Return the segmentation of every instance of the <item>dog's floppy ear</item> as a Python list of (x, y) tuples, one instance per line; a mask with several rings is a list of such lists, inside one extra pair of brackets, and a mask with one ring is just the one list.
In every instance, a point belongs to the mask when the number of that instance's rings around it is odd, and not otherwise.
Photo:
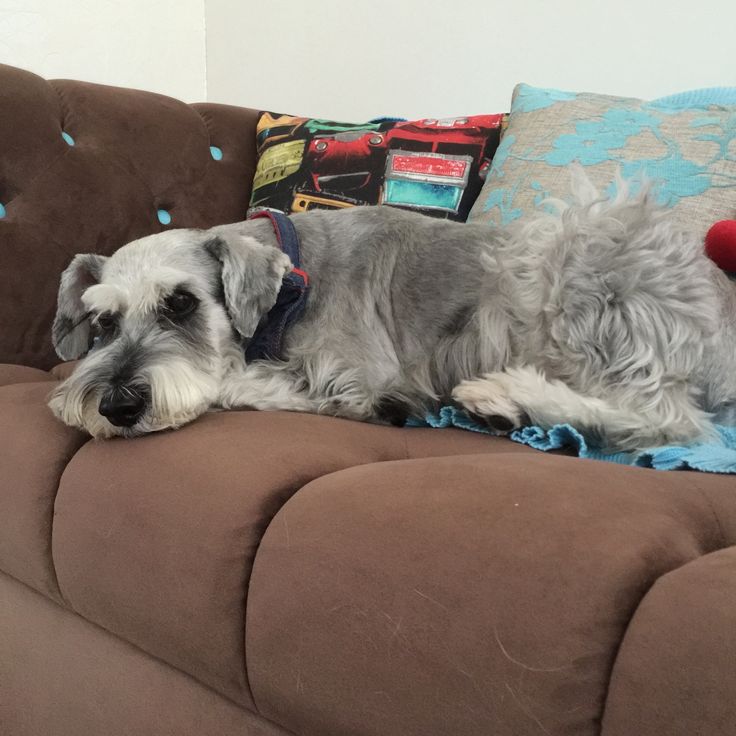
[(262, 317), (275, 305), (284, 275), (292, 269), (292, 262), (283, 252), (272, 246), (262, 244), (253, 237), (235, 234), (226, 236), (218, 235), (204, 243), (204, 248), (221, 263), (221, 277), (226, 307), (235, 329), (245, 338), (252, 337)]
[(58, 293), (57, 310), (52, 329), (52, 341), (57, 354), (64, 360), (72, 360), (78, 358), (89, 349), (90, 326), (87, 311), (82, 301), (82, 295), (87, 288), (99, 282), (103, 266), (107, 258), (96, 254), (77, 254), (62, 274)]

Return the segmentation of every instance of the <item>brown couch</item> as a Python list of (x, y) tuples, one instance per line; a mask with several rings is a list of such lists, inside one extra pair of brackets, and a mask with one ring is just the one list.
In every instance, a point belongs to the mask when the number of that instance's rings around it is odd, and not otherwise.
[[(76, 251), (110, 252), (130, 239), (163, 229), (155, 212), (166, 208), (174, 226), (204, 227), (243, 218), (253, 169), (255, 110), (205, 104), (190, 106), (158, 95), (68, 81), (49, 82), (17, 69), (0, 66), (0, 278), (0, 359), (0, 505), (0, 733), (4, 736), (272, 736), (290, 734), (301, 736), (718, 736), (736, 731), (736, 479), (703, 474), (656, 472), (539, 453), (507, 441), (450, 430), (385, 428), (316, 416), (247, 412), (208, 415), (182, 430), (139, 439), (95, 442), (55, 421), (44, 402), (58, 376), (48, 334), (59, 272)], [(209, 145), (222, 149), (222, 161), (211, 157)]]

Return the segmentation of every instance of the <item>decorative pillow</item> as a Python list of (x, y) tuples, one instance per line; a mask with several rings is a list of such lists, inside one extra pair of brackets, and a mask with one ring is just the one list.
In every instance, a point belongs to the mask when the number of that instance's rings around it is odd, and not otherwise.
[(515, 88), (507, 129), (496, 153), (486, 182), (469, 218), (503, 225), (525, 218), (540, 208), (547, 197), (566, 199), (570, 192), (569, 164), (579, 162), (597, 188), (613, 193), (615, 176), (619, 170), (625, 179), (635, 179), (642, 175), (652, 183), (658, 200), (674, 210), (677, 220), (703, 236), (715, 221), (732, 217), (736, 207), (736, 107), (707, 105), (686, 108), (669, 106), (665, 101), (646, 102), (641, 100), (535, 88), (522, 84)]
[(258, 160), (249, 212), (259, 208), (270, 208), (289, 213), (318, 208), (328, 209), (382, 203), (421, 211), (435, 216), (464, 221), (480, 191), (499, 141), (502, 115), (485, 115), (406, 122), (384, 118), (361, 124), (348, 124), (263, 112), (257, 124)]
[(736, 105), (736, 87), (713, 87), (690, 90), (659, 98), (654, 101), (658, 104), (665, 104), (670, 107), (699, 107), (705, 105)]

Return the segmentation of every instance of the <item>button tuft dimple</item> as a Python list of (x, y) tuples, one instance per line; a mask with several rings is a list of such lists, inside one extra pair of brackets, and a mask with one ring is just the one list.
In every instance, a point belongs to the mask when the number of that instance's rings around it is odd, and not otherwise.
[(223, 152), (219, 147), (215, 146), (210, 146), (210, 151), (212, 158), (216, 161), (220, 161), (223, 157)]
[(164, 209), (157, 209), (157, 216), (160, 223), (164, 225), (169, 225), (172, 219), (170, 212)]
[(73, 146), (75, 145), (75, 141), (73, 137), (71, 135), (64, 131), (62, 131), (61, 135), (64, 140), (69, 146)]

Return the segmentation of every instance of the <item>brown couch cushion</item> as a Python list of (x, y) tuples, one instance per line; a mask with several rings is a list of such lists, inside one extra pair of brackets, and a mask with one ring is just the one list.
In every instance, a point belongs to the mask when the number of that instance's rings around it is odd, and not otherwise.
[[(171, 213), (171, 227), (205, 227), (245, 219), (255, 161), (255, 110), (210, 104), (188, 105), (164, 96), (133, 90), (62, 80), (48, 82), (30, 73), (0, 64), (0, 202), (7, 213), (0, 220), (0, 273), (3, 279), (0, 294), (0, 362), (16, 363), (48, 369), (57, 361), (50, 342), (50, 327), (54, 313), (59, 275), (75, 253), (90, 251), (108, 254), (130, 240), (165, 229), (156, 216), (159, 207)], [(222, 160), (213, 160), (209, 146), (221, 148)], [(64, 140), (62, 131), (73, 138), (73, 147)]]
[(289, 736), (288, 732), (243, 709), (182, 673), (139, 650), (69, 611), (60, 608), (23, 585), (0, 573), (0, 682), (3, 686), (0, 701), (0, 732), (5, 736), (235, 736)]
[(618, 654), (612, 676), (603, 724), (604, 736), (696, 736), (726, 736), (736, 732), (736, 700), (734, 689), (736, 682), (736, 548), (731, 547), (700, 558), (662, 577), (643, 598), (631, 622)]
[(6, 364), (0, 364), (0, 386), (4, 386), (19, 383), (27, 383), (49, 381), (55, 380), (54, 376), (44, 371), (27, 366)]
[[(451, 722), (476, 734), (492, 720), (503, 725), (499, 733), (535, 733), (536, 721), (589, 734), (600, 710), (613, 654), (636, 603), (658, 576), (736, 540), (736, 502), (732, 479), (691, 473), (663, 473), (543, 455), (505, 440), (452, 430), (401, 430), (309, 415), (249, 412), (211, 414), (180, 430), (137, 439), (95, 442), (55, 421), (44, 403), (53, 384), (44, 380), (0, 387), (0, 475), (4, 480), (0, 503), (0, 569), (152, 655), (188, 673), (233, 700), (301, 733), (429, 734), (453, 732)], [(491, 681), (504, 677), (500, 696)]]
[[(657, 697), (658, 645), (666, 646), (661, 666), (709, 668), (706, 653), (689, 658), (697, 650), (697, 637), (687, 633), (684, 653), (665, 641), (678, 637), (678, 621), (692, 630), (699, 616), (714, 624), (706, 650), (714, 653), (719, 638), (732, 636), (734, 616), (704, 611), (710, 604), (736, 611), (736, 586), (728, 584), (716, 599), (716, 577), (702, 588), (694, 570), (710, 551), (735, 541), (724, 537), (710, 504), (699, 491), (698, 482), (731, 491), (730, 506), (736, 505), (732, 479), (650, 471), (564, 457), (499, 455), (405, 461), (358, 467), (318, 479), (301, 490), (276, 516), (262, 540), (251, 579), (246, 630), (248, 673), (258, 712), (305, 736), (339, 733), (384, 736), (575, 734), (598, 736), (611, 669), (627, 624), (645, 594), (664, 574), (658, 610), (691, 605), (690, 613), (672, 613), (663, 635), (640, 651), (632, 646), (628, 656), (649, 685), (643, 692), (640, 714), (653, 699), (662, 710), (700, 675), (677, 676), (667, 696)], [(718, 724), (732, 706), (720, 706), (709, 713), (698, 708), (700, 726), (679, 733), (727, 734)], [(728, 644), (710, 677), (731, 678), (718, 689), (723, 699), (734, 695)], [(694, 571), (672, 597), (667, 593), (667, 573), (684, 565)], [(615, 734), (639, 734), (635, 717)], [(727, 569), (711, 570), (725, 584)], [(701, 605), (697, 600), (703, 591), (712, 591)], [(672, 733), (664, 726), (645, 733)], [(621, 708), (626, 708), (628, 692), (623, 693)]]
[(55, 600), (60, 600), (51, 553), (52, 522), (55, 498), (61, 477), (70, 459), (89, 437), (60, 423), (51, 413), (46, 404), (47, 397), (55, 384), (43, 381), (31, 383), (19, 383), (0, 387), (0, 494), (0, 569), (6, 572)]
[[(75, 455), (65, 470), (56, 500), (53, 536), (53, 560), (63, 598), (80, 614), (168, 662), (178, 666), (241, 703), (250, 703), (243, 659), (244, 603), (252, 564), (263, 531), (283, 504), (305, 484), (323, 475), (355, 465), (443, 452), (494, 452), (509, 446), (505, 441), (468, 435), (458, 431), (402, 430), (316, 416), (284, 413), (237, 412), (208, 415), (181, 430), (130, 441), (89, 442)], [(530, 452), (514, 446), (514, 452)]]

